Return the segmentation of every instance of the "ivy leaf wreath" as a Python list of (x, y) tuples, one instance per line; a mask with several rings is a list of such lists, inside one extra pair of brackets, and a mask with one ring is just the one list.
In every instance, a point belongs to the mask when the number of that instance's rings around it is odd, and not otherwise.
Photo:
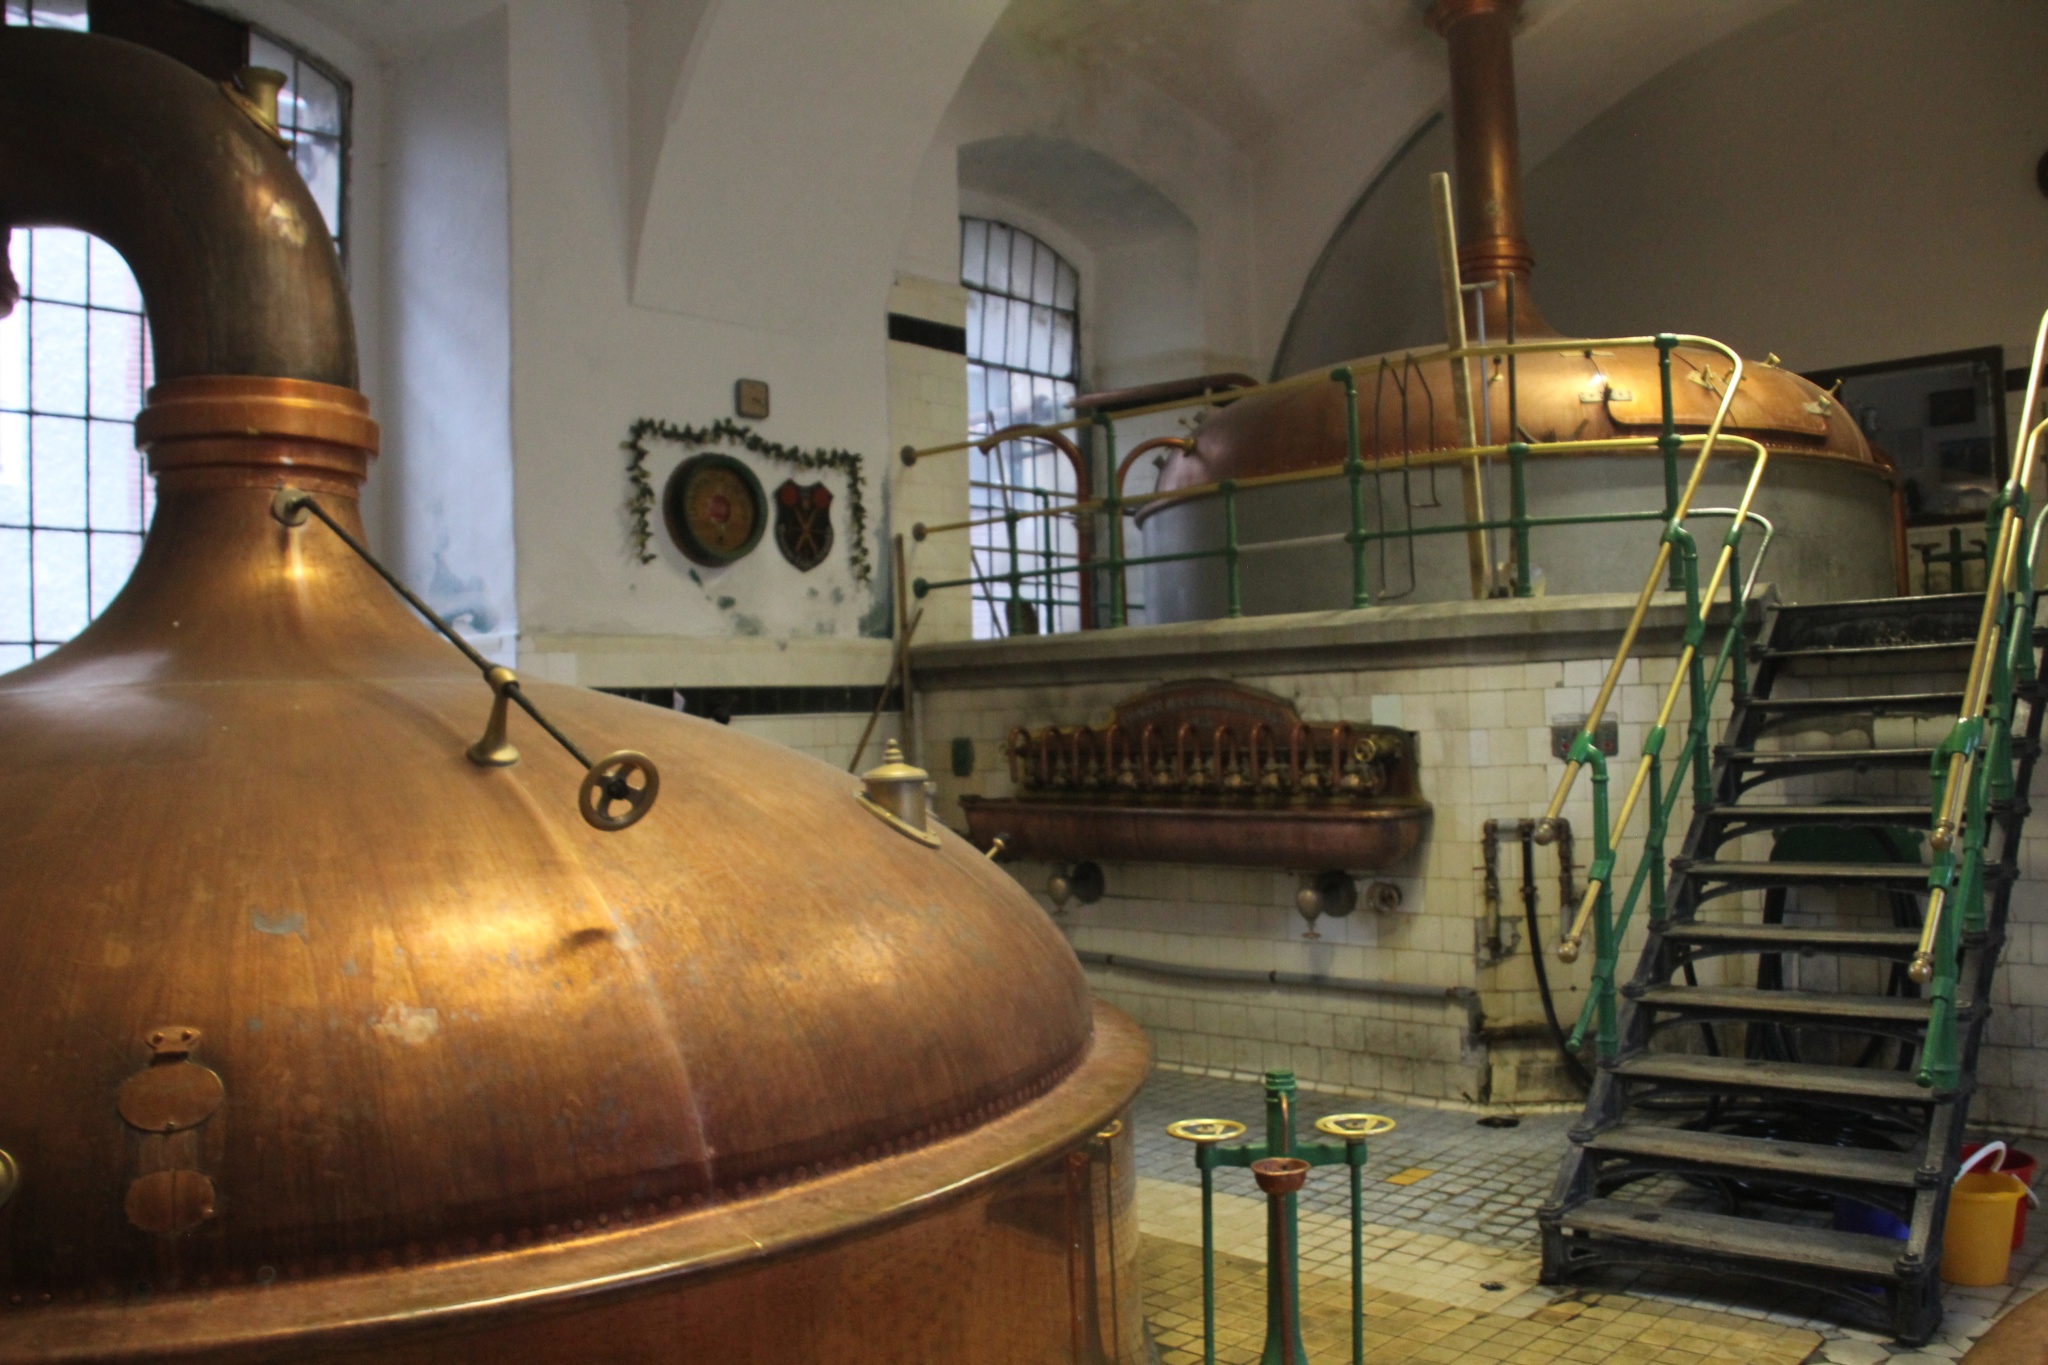
[(621, 448), (628, 453), (629, 492), (626, 503), (637, 561), (645, 566), (658, 558), (648, 549), (652, 539), (651, 514), (657, 499), (646, 463), (650, 437), (685, 446), (733, 445), (771, 461), (808, 471), (832, 470), (844, 475), (848, 490), (848, 558), (857, 583), (872, 584), (872, 568), (867, 542), (867, 524), (863, 493), (863, 456), (843, 449), (806, 450), (768, 440), (744, 424), (722, 418), (701, 429), (647, 417), (634, 421)]

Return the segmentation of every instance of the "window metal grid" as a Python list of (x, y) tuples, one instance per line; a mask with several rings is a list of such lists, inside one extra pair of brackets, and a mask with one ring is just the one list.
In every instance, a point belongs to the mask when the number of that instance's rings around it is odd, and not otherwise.
[[(1010, 425), (1064, 421), (1075, 393), (1079, 370), (1078, 273), (1048, 245), (1016, 227), (985, 219), (962, 218), (962, 276), (968, 292), (967, 339), (970, 435), (984, 436)], [(1012, 441), (985, 452), (970, 450), (970, 515), (976, 519), (1026, 512), (1076, 498), (1075, 473), (1062, 454), (1043, 441)], [(974, 637), (1080, 629), (1079, 570), (1018, 579), (1015, 591), (995, 583), (975, 590)], [(1076, 526), (1067, 518), (1041, 517), (974, 528), (970, 536), (976, 577), (1003, 577), (1077, 564)]]
[(314, 57), (258, 28), (250, 30), (250, 64), (280, 71), (288, 78), (279, 93), (278, 112), (279, 130), (291, 143), (294, 162), (320, 208), (335, 243), (346, 263), (346, 218), (351, 87), (338, 73)]
[(11, 315), (0, 322), (0, 669), (9, 669), (47, 653), (80, 631), (126, 583), (154, 503), (153, 486), (134, 444), (132, 424), (151, 380), (151, 360), (139, 290), (124, 261), (106, 244), (79, 231), (41, 228), (11, 234), (9, 260), (23, 296)]
[[(6, 246), (21, 299), (0, 325), (0, 672), (47, 654), (74, 636), (113, 599), (132, 572), (154, 505), (154, 485), (134, 444), (132, 423), (154, 378), (147, 326), (137, 282), (116, 250), (84, 233), (55, 227), (12, 232)], [(339, 243), (345, 203), (348, 86), (326, 67), (259, 32), (251, 34), (252, 60), (286, 72), (290, 82), (280, 97), (280, 119), (298, 164)], [(4, 0), (6, 24), (88, 30), (86, 0)]]

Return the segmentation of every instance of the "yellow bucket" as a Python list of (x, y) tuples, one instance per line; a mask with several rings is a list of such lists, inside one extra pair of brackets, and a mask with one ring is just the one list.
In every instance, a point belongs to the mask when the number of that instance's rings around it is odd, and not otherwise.
[(2028, 1188), (2016, 1177), (2001, 1171), (1971, 1172), (1957, 1178), (1950, 1198), (1940, 1273), (1944, 1282), (1965, 1286), (1995, 1286), (2004, 1284), (2009, 1266), (2012, 1234), (2018, 1204)]

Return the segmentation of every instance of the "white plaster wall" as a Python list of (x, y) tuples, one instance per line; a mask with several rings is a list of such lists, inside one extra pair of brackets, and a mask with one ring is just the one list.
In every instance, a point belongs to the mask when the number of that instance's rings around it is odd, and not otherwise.
[(2048, 45), (2048, 8), (2028, 0), (1868, 1), (1805, 0), (1686, 59), (1609, 110), (1529, 174), (1527, 206), (1550, 320), (1576, 335), (1677, 328), (1714, 334), (1755, 355), (1774, 349), (1796, 368), (1856, 363), (1993, 343), (2006, 345), (2009, 365), (2021, 364), (2048, 296), (2048, 201), (2034, 185), (2034, 165), (2048, 144), (2048, 86), (2039, 77)]
[[(575, 662), (585, 639), (641, 638), (685, 672), (708, 638), (761, 637), (795, 650), (887, 629), (893, 459), (884, 322), (912, 194), (940, 115), (996, 8), (993, 4), (904, 3), (876, 11), (785, 2), (715, 7), (694, 26), (686, 67), (664, 116), (644, 220), (634, 224), (632, 166), (644, 163), (646, 84), (632, 15), (616, 4), (522, 2), (510, 6), (512, 429), (518, 497), (519, 623), (551, 674), (599, 684), (614, 680)], [(856, 582), (843, 555), (802, 576), (767, 543), (738, 565), (715, 571), (688, 564), (656, 529), (656, 565), (636, 566), (626, 539), (623, 437), (639, 416), (699, 425), (729, 414), (734, 379), (769, 380), (775, 409), (760, 433), (788, 445), (844, 447), (865, 455), (873, 583)], [(649, 462), (658, 489), (682, 453), (667, 448)], [(793, 470), (755, 461), (768, 490)], [(834, 483), (843, 540), (847, 490)], [(860, 671), (832, 681), (880, 682)]]
[(385, 453), (380, 472), (386, 510), (385, 547), (398, 571), (438, 610), (492, 654), (511, 659), (518, 627), (513, 468), (510, 427), (509, 172), (506, 14), (499, 9), (447, 35), (388, 71), (391, 117), (387, 167), (386, 277), (402, 305), (386, 313)]
[[(1026, 48), (998, 29), (982, 47), (954, 97), (934, 146), (960, 148), (991, 139), (1032, 139), (1071, 146), (1108, 161), (1164, 203), (1132, 213), (1133, 188), (1057, 180), (1006, 183), (990, 203), (990, 187), (963, 184), (971, 211), (1000, 214), (1055, 243), (1084, 272), (1083, 361), (1090, 385), (1117, 386), (1248, 364), (1252, 239), (1246, 157), (1219, 129), (1143, 80), (1121, 80), (1105, 87), (1070, 55)], [(919, 235), (935, 239), (949, 206), (936, 194), (918, 204)], [(1085, 250), (1076, 254), (1057, 240), (1062, 232)]]
[[(1525, 121), (1527, 228), (1538, 259), (1534, 288), (1549, 321), (1571, 336), (1682, 330), (1715, 335), (1756, 356), (1775, 351), (1796, 369), (1855, 363), (2000, 342), (2019, 365), (2048, 295), (2048, 207), (2032, 181), (2048, 121), (2048, 98), (2033, 70), (2048, 41), (2048, 12), (2023, 0), (1961, 0), (1939, 7), (1897, 0), (1847, 6), (1827, 0), (1798, 0), (1680, 59), (1562, 141), (1542, 135), (1544, 27), (1535, 26), (1518, 42)], [(1289, 370), (1393, 345), (1433, 344), (1441, 334), (1401, 281), (1434, 281), (1435, 263), (1419, 201), (1428, 170), (1449, 168), (1448, 137), (1435, 137), (1379, 190), (1402, 203), (1373, 206), (1338, 242), (1336, 267), (1295, 304), (1319, 324), (1284, 356)], [(1363, 255), (1375, 261), (1368, 276), (1340, 260)]]

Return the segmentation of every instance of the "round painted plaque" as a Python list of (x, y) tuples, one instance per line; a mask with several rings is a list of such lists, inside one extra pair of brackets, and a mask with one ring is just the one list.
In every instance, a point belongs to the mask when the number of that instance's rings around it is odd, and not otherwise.
[(766, 525), (766, 501), (761, 485), (749, 466), (722, 454), (701, 454), (681, 463), (667, 481), (662, 500), (664, 519), (672, 540), (685, 555), (699, 564), (717, 568), (737, 561), (753, 551), (761, 539)]

